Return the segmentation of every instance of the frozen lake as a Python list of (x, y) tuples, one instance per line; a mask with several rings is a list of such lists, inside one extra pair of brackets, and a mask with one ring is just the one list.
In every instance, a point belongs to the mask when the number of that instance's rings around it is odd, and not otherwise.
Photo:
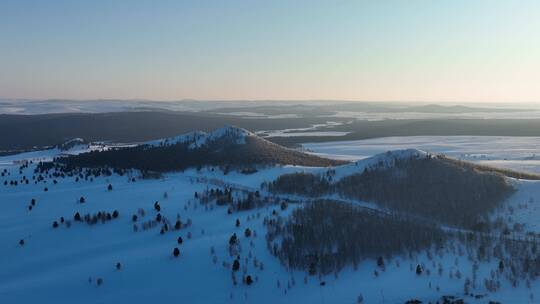
[(356, 160), (365, 158), (389, 150), (413, 148), (433, 153), (441, 153), (454, 158), (476, 162), (489, 165), (536, 173), (540, 173), (540, 137), (480, 136), (406, 136), (402, 137), (390, 137), (351, 141), (345, 141), (318, 143), (307, 143), (302, 146), (315, 154), (332, 158)]

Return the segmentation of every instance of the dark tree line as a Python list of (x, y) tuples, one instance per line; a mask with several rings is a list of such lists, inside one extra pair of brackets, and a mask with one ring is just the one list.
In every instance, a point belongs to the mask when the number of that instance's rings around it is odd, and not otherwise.
[[(425, 261), (410, 266), (411, 271), (420, 276), (436, 273), (440, 276), (446, 273), (449, 277), (464, 280), (464, 294), (474, 297), (473, 290), (487, 290), (493, 293), (502, 287), (501, 281), (508, 281), (514, 288), (523, 282), (530, 288), (530, 282), (540, 277), (540, 235), (532, 234), (507, 236), (502, 234), (457, 230), (443, 230), (433, 225), (372, 211), (351, 204), (326, 200), (320, 200), (306, 205), (293, 211), (288, 217), (273, 216), (265, 219), (267, 230), (266, 240), (271, 253), (279, 258), (286, 267), (306, 271), (309, 275), (336, 273), (345, 266), (350, 265), (357, 266), (363, 259), (371, 259), (376, 261), (375, 275), (389, 265), (393, 256), (409, 257), (411, 259), (419, 253), (425, 253)], [(445, 270), (441, 263), (436, 263), (435, 258), (455, 256), (454, 267)], [(459, 265), (457, 256), (466, 258), (470, 263), (466, 265)], [(480, 263), (484, 263), (484, 270), (480, 272)]]
[(218, 188), (211, 188), (201, 192), (195, 192), (194, 197), (200, 204), (205, 205), (214, 202), (219, 206), (229, 206), (229, 211), (241, 211), (250, 210), (273, 204), (285, 203), (276, 197), (262, 196), (259, 191), (254, 191), (234, 189), (226, 187), (222, 189)]
[(265, 221), (268, 229), (267, 240), (272, 253), (278, 257), (283, 263), (292, 268), (308, 270), (313, 274), (317, 272), (324, 274), (339, 270), (348, 264), (358, 265), (363, 259), (376, 258), (382, 255), (389, 255), (405, 253), (411, 251), (417, 251), (435, 244), (442, 244), (447, 237), (437, 226), (421, 224), (395, 216), (390, 216), (360, 208), (351, 204), (326, 200), (321, 200), (308, 204), (303, 208), (298, 208), (286, 219), (279, 217), (273, 217)]
[(191, 142), (180, 142), (176, 144), (155, 146), (145, 145), (90, 152), (72, 156), (55, 158), (54, 162), (63, 165), (66, 171), (71, 171), (80, 168), (113, 168), (118, 170), (135, 169), (150, 172), (158, 172), (179, 171), (191, 168), (200, 168), (204, 166), (215, 166), (222, 167), (223, 171), (227, 172), (231, 169), (246, 169), (245, 174), (254, 173), (254, 166), (261, 165), (289, 164), (294, 165), (317, 166), (327, 166), (339, 164), (344, 162), (326, 159), (282, 147), (257, 137), (249, 136), (245, 138), (245, 144), (238, 144), (236, 139), (226, 136), (195, 148), (190, 146)]
[(302, 172), (300, 173), (294, 173), (282, 175), (268, 185), (269, 190), (273, 192), (287, 193), (304, 195), (314, 197), (328, 194), (334, 191), (332, 183), (323, 175)]
[[(77, 167), (69, 166), (57, 161), (53, 162), (40, 162), (37, 166), (33, 173), (37, 174), (37, 181), (44, 180), (45, 177), (54, 178), (60, 178), (75, 177), (76, 181), (83, 180), (88, 180), (93, 177), (108, 176), (115, 174), (122, 176), (124, 176), (129, 170), (115, 168), (103, 167), (89, 168)], [(58, 160), (63, 158), (57, 158)]]
[[(73, 217), (73, 221), (76, 222), (84, 222), (88, 224), (89, 225), (94, 225), (100, 222), (102, 223), (102, 224), (107, 222), (118, 218), (120, 213), (116, 210), (115, 210), (111, 212), (103, 211), (99, 211), (93, 214), (88, 213), (83, 215), (82, 215), (78, 212), (75, 213)], [(63, 217), (61, 221), (63, 224)]]

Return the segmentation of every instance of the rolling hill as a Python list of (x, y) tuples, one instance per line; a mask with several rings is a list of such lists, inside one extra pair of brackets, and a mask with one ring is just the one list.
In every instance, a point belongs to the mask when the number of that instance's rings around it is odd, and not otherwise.
[(317, 173), (295, 173), (282, 175), (268, 185), (268, 189), (273, 192), (298, 194), (313, 197), (322, 197), (336, 194), (342, 198), (375, 203), (383, 209), (422, 217), (448, 224), (471, 229), (482, 229), (485, 221), (481, 218), (494, 210), (515, 191), (504, 175), (494, 169), (448, 158), (441, 155), (433, 155), (413, 149), (386, 152), (372, 157)]
[(54, 164), (69, 170), (77, 168), (102, 168), (125, 169), (137, 169), (143, 171), (165, 172), (182, 170), (190, 168), (198, 168), (206, 166), (220, 166), (225, 170), (251, 167), (256, 166), (281, 165), (315, 166), (324, 167), (343, 164), (343, 161), (331, 160), (289, 149), (270, 142), (244, 129), (230, 126), (226, 126), (207, 133), (199, 131), (168, 138), (144, 142), (135, 146), (112, 149), (104, 151), (93, 151), (72, 156), (56, 158)]

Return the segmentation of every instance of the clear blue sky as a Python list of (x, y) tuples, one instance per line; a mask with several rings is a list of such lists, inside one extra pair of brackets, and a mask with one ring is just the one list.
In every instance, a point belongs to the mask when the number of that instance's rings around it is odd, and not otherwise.
[(353, 1), (140, 1), (134, 0), (50, 1), (0, 0), (0, 98), (136, 98), (174, 100), (186, 98), (207, 99), (338, 99), (361, 100), (472, 101), (540, 101), (540, 1), (453, 0)]

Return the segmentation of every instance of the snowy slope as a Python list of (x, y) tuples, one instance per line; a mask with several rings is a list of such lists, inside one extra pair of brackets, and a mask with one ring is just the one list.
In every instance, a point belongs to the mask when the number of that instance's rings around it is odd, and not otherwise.
[[(399, 257), (388, 263), (386, 270), (374, 277), (375, 260), (363, 261), (355, 271), (350, 267), (337, 276), (311, 277), (304, 283), (305, 272), (286, 270), (266, 248), (262, 219), (276, 209), (285, 215), (291, 210), (281, 211), (275, 206), (227, 215), (226, 207), (214, 206), (210, 209), (195, 203), (193, 194), (220, 183), (257, 189), (262, 182), (275, 179), (280, 174), (307, 170), (315, 172), (328, 169), (285, 166), (261, 170), (248, 176), (234, 171), (226, 175), (216, 169), (188, 170), (183, 173), (167, 174), (162, 179), (129, 181), (138, 175), (101, 177), (88, 181), (71, 178), (59, 179), (56, 185), (49, 179), (38, 184), (11, 186), (0, 186), (0, 303), (39, 303), (45, 301), (55, 303), (133, 303), (164, 302), (207, 303), (356, 303), (358, 296), (362, 295), (365, 303), (402, 303), (409, 299), (421, 296), (423, 300), (435, 300), (445, 294), (462, 295), (464, 278), (470, 275), (472, 266), (466, 255), (448, 254), (428, 259), (423, 252), (411, 258)], [(250, 259), (247, 271), (258, 279), (252, 286), (232, 285), (230, 270), (223, 267), (222, 262), (232, 262), (226, 251), (228, 239), (233, 232), (240, 236), (243, 250), (242, 260), (250, 255), (264, 264), (264, 270), (256, 269)], [(148, 220), (156, 215), (153, 205), (156, 200), (160, 202), (162, 215), (174, 220), (179, 213), (181, 220), (191, 219), (193, 223), (191, 227), (161, 235), (158, 228), (134, 232), (131, 216), (141, 207), (147, 214), (141, 219)], [(540, 296), (540, 282), (533, 281), (530, 289), (521, 283), (516, 289), (503, 280), (501, 291), (490, 295), (490, 299), (514, 303), (532, 303), (530, 293)], [(118, 210), (120, 215), (116, 220), (91, 226), (74, 222), (69, 229), (64, 224), (55, 229), (51, 224), (62, 216), (71, 220), (75, 212), (90, 213), (101, 210)], [(402, 157), (424, 157), (426, 153), (416, 150), (403, 150), (381, 154), (367, 160), (336, 168), (336, 172), (341, 175), (382, 163), (390, 166), (393, 160)], [(534, 198), (528, 210), (540, 210), (540, 183), (516, 181), (519, 190), (509, 205)], [(19, 167), (3, 158), (0, 164), (0, 170), (6, 169), (10, 176), (0, 177), (0, 182), (20, 178)], [(10, 157), (10, 159), (44, 159), (52, 157), (52, 150)], [(410, 268), (418, 263), (424, 263), (433, 270), (431, 275), (417, 276)], [(479, 277), (487, 276), (497, 263), (480, 264)], [(244, 229), (249, 227), (258, 234), (251, 241), (243, 236)], [(437, 274), (431, 263), (441, 264), (444, 269), (443, 275)], [(33, 165), (21, 171), (23, 176), (32, 176)], [(173, 247), (180, 247), (180, 258), (172, 258)], [(36, 198), (36, 205), (31, 212), (27, 208), (32, 198)], [(211, 246), (216, 250), (217, 262), (212, 261)], [(464, 274), (460, 279), (453, 275), (458, 268)], [(76, 202), (82, 195), (87, 199), (84, 205)], [(533, 212), (530, 217), (521, 219), (529, 221), (538, 219)], [(179, 246), (176, 241), (178, 236), (182, 236), (185, 242)], [(485, 299), (467, 299), (472, 302), (485, 303)], [(480, 285), (476, 292), (481, 294), (486, 292)], [(237, 218), (242, 222), (239, 228), (234, 225)], [(104, 284), (97, 286), (97, 278), (102, 278)], [(119, 261), (122, 265), (120, 271), (114, 267)], [(113, 185), (113, 191), (106, 191), (109, 183)], [(25, 242), (24, 247), (17, 244), (22, 238)]]
[(404, 149), (402, 150), (398, 150), (388, 151), (363, 159), (357, 161), (353, 163), (340, 166), (333, 168), (335, 172), (335, 180), (339, 180), (343, 177), (358, 173), (362, 173), (365, 169), (380, 168), (388, 168), (394, 166), (396, 160), (410, 159), (411, 158), (419, 159), (427, 157), (428, 153), (415, 149)]
[(190, 148), (195, 149), (222, 138), (232, 138), (236, 144), (245, 144), (245, 138), (248, 136), (257, 136), (245, 129), (231, 126), (225, 126), (208, 133), (201, 131), (197, 131), (173, 137), (145, 142), (143, 145), (153, 146), (151, 147), (160, 146), (164, 146), (188, 143)]
[(78, 138), (75, 141), (71, 140), (67, 142), (69, 144), (64, 144), (50, 148), (50, 149), (27, 152), (5, 156), (0, 156), (0, 165), (11, 165), (16, 163), (31, 162), (39, 162), (41, 161), (46, 162), (51, 161), (56, 157), (62, 156), (77, 155), (83, 153), (94, 151), (105, 151), (113, 148), (128, 147), (134, 146), (134, 144), (118, 144), (97, 142), (89, 143), (80, 143)]

